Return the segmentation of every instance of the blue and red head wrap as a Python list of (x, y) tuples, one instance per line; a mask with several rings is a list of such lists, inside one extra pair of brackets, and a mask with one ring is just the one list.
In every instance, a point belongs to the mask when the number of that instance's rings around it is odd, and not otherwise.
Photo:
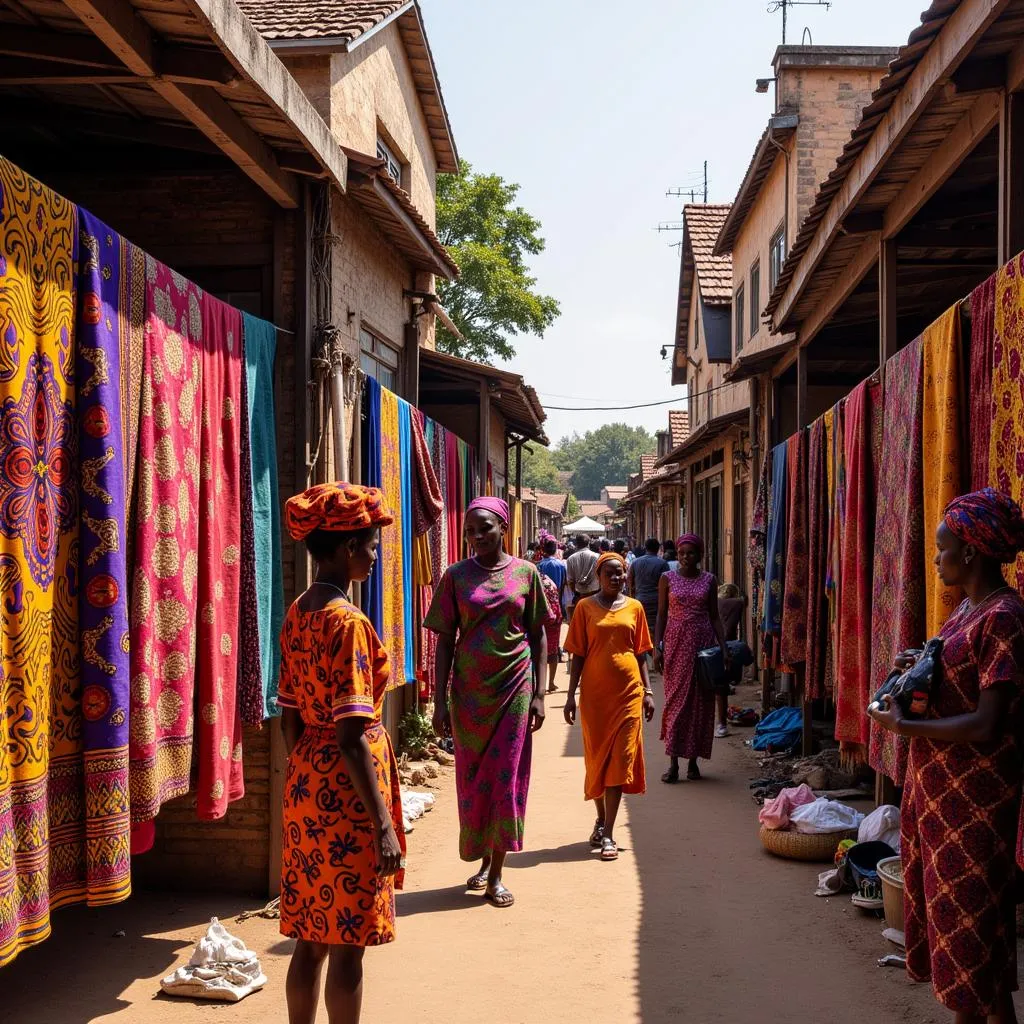
[(686, 533), (679, 537), (676, 542), (677, 555), (684, 545), (688, 545), (697, 548), (702, 557), (705, 551), (704, 541), (700, 536), (694, 533)]
[(481, 510), (490, 512), (495, 515), (507, 526), (510, 522), (510, 517), (508, 505), (505, 501), (499, 498), (486, 496), (482, 496), (472, 500), (466, 510), (467, 514), (474, 510)]
[(958, 497), (944, 509), (943, 523), (951, 533), (963, 542), (971, 544), (983, 555), (1003, 564), (1015, 561), (1018, 552), (1024, 549), (1024, 517), (1018, 504), (1007, 495), (990, 487)]

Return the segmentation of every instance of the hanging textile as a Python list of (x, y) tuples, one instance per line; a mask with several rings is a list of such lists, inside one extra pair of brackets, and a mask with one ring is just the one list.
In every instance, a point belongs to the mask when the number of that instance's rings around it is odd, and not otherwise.
[(748, 541), (748, 561), (753, 582), (752, 593), (753, 619), (755, 623), (763, 622), (764, 617), (763, 598), (766, 561), (769, 482), (769, 460), (766, 455), (761, 461), (761, 469), (750, 526)]
[(871, 683), (871, 624), (872, 568), (870, 556), (874, 540), (875, 497), (874, 476), (876, 426), (880, 428), (878, 409), (880, 388), (876, 381), (865, 381), (858, 385), (844, 401), (844, 434), (845, 509), (840, 538), (840, 553), (836, 698), (836, 737), (848, 761), (862, 762), (866, 759), (869, 734), (867, 708)]
[(256, 589), (258, 614), (264, 718), (280, 714), (276, 704), (280, 657), (280, 635), (284, 617), (284, 590), (282, 568), (281, 505), (280, 501), (275, 428), (274, 380), (277, 334), (275, 325), (243, 313), (252, 490)]
[(382, 630), (380, 637), (391, 658), (392, 671), (388, 686), (392, 689), (404, 684), (406, 658), (404, 628), (404, 573), (401, 517), (401, 468), (399, 426), (399, 401), (396, 395), (384, 388), (380, 388), (381, 483), (385, 504), (397, 519), (393, 525), (382, 528), (378, 565), (381, 569), (383, 596)]
[[(882, 454), (878, 473), (873, 578), (871, 691), (876, 690), (892, 669), (895, 656), (907, 648), (921, 646), (925, 639), (925, 580), (922, 459), (923, 350), (920, 337), (890, 359), (886, 364), (884, 378)], [(909, 741), (870, 722), (869, 764), (901, 787), (905, 775)]]
[[(1024, 254), (1016, 257), (998, 271), (995, 296), (994, 362), (992, 372), (993, 415), (989, 463), (989, 483), (995, 488), (1007, 494), (1019, 503), (1024, 499), (1024, 473), (1021, 461), (1022, 440), (1024, 431), (1024, 311)], [(1009, 584), (1024, 591), (1024, 553), (1014, 563), (1003, 568)]]
[[(924, 506), (923, 523), (923, 551), (926, 564), (931, 562), (935, 551), (935, 532), (947, 504), (963, 492), (962, 440), (964, 408), (962, 382), (959, 306), (954, 305), (928, 327), (922, 335), (924, 391), (922, 421), (922, 450)], [(926, 574), (925, 597), (927, 638), (935, 636), (962, 598), (959, 588), (946, 587), (933, 571)]]
[(414, 584), (414, 529), (413, 470), (414, 459), (410, 404), (398, 398), (400, 497), (400, 523), (402, 560), (402, 607), (401, 634), (403, 641), (404, 662), (394, 662), (392, 670), (393, 676), (397, 674), (401, 683), (409, 683), (415, 681)]
[(772, 449), (772, 466), (768, 521), (765, 580), (765, 611), (762, 630), (767, 634), (780, 635), (782, 629), (786, 511), (787, 481), (787, 445), (783, 443)]
[[(366, 485), (381, 488), (381, 453), (381, 387), (375, 379), (367, 377), (364, 382), (364, 419), (362, 425), (362, 437), (363, 475)], [(383, 596), (384, 570), (379, 557), (364, 587), (364, 611), (379, 638), (383, 636), (383, 624), (384, 600)], [(381, 538), (383, 544), (383, 530)]]
[(201, 294), (201, 416), (200, 431), (201, 453), (199, 492), (200, 546), (198, 564), (198, 603), (200, 611), (196, 641), (197, 816), (202, 820), (222, 817), (230, 803), (244, 795), (241, 724), (237, 702), (241, 521), (240, 492), (251, 484), (241, 478), (242, 379), (244, 375), (242, 348), (242, 313), (209, 294)]
[[(76, 212), (73, 205), (0, 157), (0, 579), (4, 598), (0, 604), (0, 677), (4, 702), (0, 715), (0, 966), (50, 934), (50, 864), (63, 827), (79, 809), (63, 806), (68, 793), (49, 789), (48, 772), (66, 757), (80, 761), (80, 704), (78, 700), (78, 607), (74, 553), (77, 541), (76, 446), (73, 333), (75, 309)], [(64, 903), (85, 893), (62, 893)]]
[(446, 455), (446, 430), (428, 417), (425, 424), (430, 446), (432, 464), (436, 469), (438, 479), (441, 504), (440, 514), (434, 528), (430, 531), (432, 578), (434, 582), (439, 581), (448, 565), (448, 531), (449, 517), (447, 509), (448, 483), (448, 461)]
[(447, 532), (448, 547), (447, 554), (448, 565), (451, 565), (460, 560), (465, 502), (463, 477), (462, 473), (463, 467), (460, 455), (460, 441), (454, 434), (446, 432), (446, 454), (448, 494), (446, 498)]
[(801, 429), (786, 441), (787, 516), (784, 567), (783, 607), (780, 656), (782, 663), (791, 669), (805, 660), (807, 640), (807, 607), (808, 561), (807, 530), (808, 524), (807, 493), (807, 432)]
[(979, 490), (989, 485), (989, 464), (993, 417), (992, 373), (995, 360), (994, 348), (995, 332), (995, 301), (997, 274), (993, 274), (970, 294), (971, 330), (969, 390), (969, 427), (971, 462), (971, 491)]
[(119, 901), (130, 895), (129, 736), (128, 577), (126, 555), (128, 452), (127, 434), (131, 421), (131, 366), (133, 344), (141, 344), (144, 255), (84, 209), (80, 210), (77, 339), (77, 409), (80, 467), (79, 505), (81, 521), (88, 524), (79, 537), (79, 615), (81, 642), (81, 691), (84, 786), (85, 858), (80, 877), (85, 880), (90, 906)]
[(413, 527), (415, 536), (419, 537), (432, 528), (441, 518), (443, 511), (443, 500), (440, 482), (432, 460), (432, 454), (425, 435), (426, 418), (418, 409), (413, 409), (411, 416), (412, 465)]
[(828, 639), (828, 614), (826, 589), (828, 525), (828, 485), (825, 420), (819, 417), (808, 429), (807, 439), (807, 611), (805, 657), (805, 694), (808, 700), (824, 697), (828, 688), (826, 676)]
[(845, 399), (843, 399), (824, 414), (826, 437), (827, 470), (829, 494), (827, 567), (826, 574), (826, 591), (829, 619), (829, 640), (826, 658), (827, 667), (826, 672), (831, 675), (834, 687), (837, 670), (839, 633), (839, 577), (842, 547), (842, 537), (845, 521)]

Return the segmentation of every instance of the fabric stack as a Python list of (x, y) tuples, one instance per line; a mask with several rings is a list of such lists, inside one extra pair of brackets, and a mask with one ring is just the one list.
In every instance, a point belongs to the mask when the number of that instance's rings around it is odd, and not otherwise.
[(273, 699), (277, 640), (283, 609), (273, 404), (274, 327), (235, 310), (149, 256), (91, 215), (0, 158), (0, 570), (3, 579), (0, 734), (0, 966), (50, 933), (49, 911), (79, 900), (95, 906), (124, 899), (130, 894), (130, 855), (153, 844), (153, 821), (163, 803), (195, 786), (199, 817), (218, 819), (242, 792), (242, 725), (262, 722)]

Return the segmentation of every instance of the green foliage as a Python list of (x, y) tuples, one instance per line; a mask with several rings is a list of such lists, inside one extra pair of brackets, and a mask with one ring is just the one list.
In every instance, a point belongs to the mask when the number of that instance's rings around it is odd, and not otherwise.
[(399, 724), (400, 742), (400, 749), (404, 752), (420, 752), (435, 739), (431, 721), (427, 716), (415, 709), (411, 709), (402, 716)]
[(578, 432), (574, 433), (561, 439), (552, 451), (553, 458), (558, 469), (562, 471), (575, 472), (581, 458), (585, 450), (586, 440)]
[(475, 174), (467, 161), (461, 161), (459, 173), (437, 175), (437, 233), (462, 270), (458, 281), (438, 283), (438, 296), (466, 340), (457, 339), (438, 324), (437, 341), (438, 349), (462, 357), (486, 362), (495, 357), (506, 360), (515, 354), (510, 338), (523, 333), (541, 337), (561, 312), (555, 298), (537, 293), (536, 279), (529, 274), (525, 257), (543, 252), (546, 243), (539, 233), (540, 222), (515, 203), (520, 188), (493, 174)]
[(555, 463), (553, 455), (549, 449), (538, 444), (523, 447), (523, 482), (524, 488), (534, 488), (540, 492), (555, 493), (561, 491), (561, 484), (558, 477), (558, 468)]
[(573, 522), (581, 517), (582, 511), (579, 501), (574, 494), (570, 493), (568, 499), (566, 517), (566, 522), (569, 523)]
[(641, 456), (656, 452), (656, 439), (642, 427), (632, 427), (624, 423), (610, 423), (582, 436), (574, 435), (559, 444), (554, 456), (560, 467), (573, 471), (572, 491), (583, 500), (599, 500), (602, 488), (607, 484), (625, 484), (629, 475), (639, 470)]

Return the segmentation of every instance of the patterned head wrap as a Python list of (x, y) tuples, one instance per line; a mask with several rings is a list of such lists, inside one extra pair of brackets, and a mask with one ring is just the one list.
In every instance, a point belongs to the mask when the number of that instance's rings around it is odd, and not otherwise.
[(697, 548), (701, 555), (703, 556), (705, 549), (704, 541), (700, 536), (694, 533), (686, 533), (679, 537), (676, 542), (676, 548), (678, 553), (684, 545), (688, 545)]
[(483, 496), (476, 498), (470, 502), (466, 510), (467, 514), (474, 510), (481, 510), (490, 512), (497, 516), (507, 526), (510, 522), (509, 508), (506, 502), (500, 498)]
[(1015, 561), (1018, 551), (1024, 549), (1024, 517), (1018, 504), (1007, 495), (990, 487), (958, 497), (945, 508), (943, 521), (948, 530), (963, 542), (972, 544), (982, 554), (1003, 564)]
[(331, 531), (356, 531), (376, 526), (387, 526), (395, 521), (383, 503), (383, 493), (377, 488), (339, 482), (316, 485), (289, 499), (286, 505), (286, 527), (293, 540), (301, 541), (316, 529)]
[(626, 569), (625, 558), (617, 552), (610, 551), (602, 553), (599, 557), (595, 566), (595, 576), (599, 575), (603, 565), (611, 561), (615, 561), (619, 562), (624, 570)]

